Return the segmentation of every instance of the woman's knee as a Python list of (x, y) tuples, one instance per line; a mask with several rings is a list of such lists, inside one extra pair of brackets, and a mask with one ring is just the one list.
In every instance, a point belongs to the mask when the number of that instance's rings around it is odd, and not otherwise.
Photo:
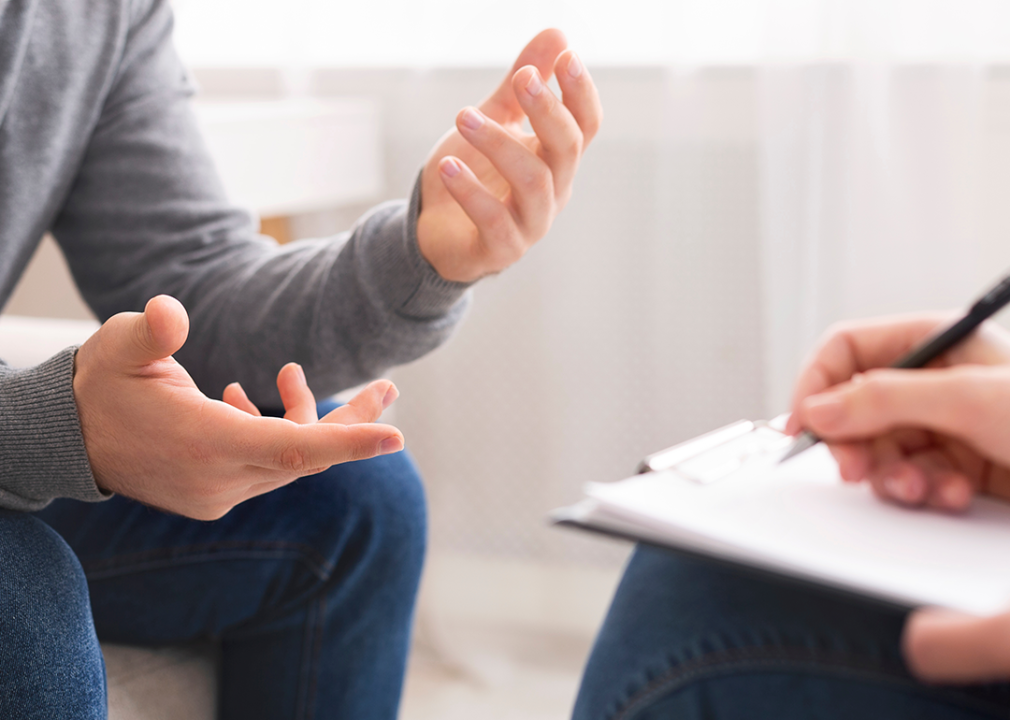
[(28, 514), (0, 511), (0, 685), (15, 689), (0, 694), (0, 717), (105, 717), (105, 680), (103, 660), (94, 629), (85, 577), (77, 558), (59, 535), (40, 520)]

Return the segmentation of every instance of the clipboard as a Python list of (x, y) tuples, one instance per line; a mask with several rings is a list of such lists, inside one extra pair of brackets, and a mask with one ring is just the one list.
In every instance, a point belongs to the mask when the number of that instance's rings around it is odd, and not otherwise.
[(582, 501), (551, 513), (555, 524), (647, 544), (741, 568), (745, 571), (824, 589), (900, 609), (934, 605), (986, 616), (1010, 609), (1010, 504), (989, 498), (977, 498), (964, 514), (901, 507), (877, 499), (867, 485), (842, 483), (836, 464), (825, 446), (818, 446), (780, 466), (778, 461), (792, 442), (784, 433), (784, 415), (770, 422), (740, 421), (644, 458), (634, 476), (616, 482), (587, 485)]

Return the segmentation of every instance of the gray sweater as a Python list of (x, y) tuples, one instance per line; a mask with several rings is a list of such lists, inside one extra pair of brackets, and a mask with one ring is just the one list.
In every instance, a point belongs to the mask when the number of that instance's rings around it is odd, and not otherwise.
[[(330, 239), (296, 242), (283, 247), (257, 234), (250, 216), (227, 201), (187, 103), (193, 88), (171, 44), (172, 17), (166, 0), (0, 0), (0, 301), (5, 302), (44, 232), (51, 231), (64, 251), (81, 294), (101, 320), (125, 310), (139, 311), (154, 294), (169, 293), (183, 302), (191, 317), (190, 339), (176, 356), (207, 395), (218, 398), (226, 384), (238, 380), (259, 406), (280, 406), (274, 378), (284, 362), (302, 363), (311, 387), (321, 397), (363, 382), (391, 366), (417, 358), (446, 339), (464, 311), (466, 286), (443, 280), (420, 255), (414, 233), (420, 193), (416, 187), (411, 202), (388, 203), (373, 210), (348, 233)], [(25, 510), (39, 509), (56, 497), (102, 500), (89, 466), (72, 389), (74, 353), (72, 347), (34, 369), (13, 369), (0, 364), (0, 507)]]

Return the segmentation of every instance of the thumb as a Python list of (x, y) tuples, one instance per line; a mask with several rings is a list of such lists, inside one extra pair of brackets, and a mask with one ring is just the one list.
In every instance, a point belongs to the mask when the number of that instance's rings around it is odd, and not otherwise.
[(925, 681), (966, 683), (985, 680), (1006, 679), (1010, 676), (1010, 614), (981, 618), (945, 610), (931, 608), (918, 611), (911, 615), (906, 623), (902, 639), (902, 644), (906, 662), (913, 674)]
[(529, 65), (535, 66), (546, 81), (552, 76), (555, 63), (558, 57), (567, 47), (567, 40), (562, 32), (556, 29), (548, 29), (541, 32), (527, 44), (498, 88), (485, 100), (479, 106), (480, 110), (493, 119), (499, 122), (505, 122), (522, 118), (524, 113), (516, 98), (512, 85), (512, 78), (518, 70)]
[(873, 370), (822, 393), (806, 398), (800, 406), (800, 424), (827, 440), (843, 441), (869, 438), (900, 427), (913, 427), (936, 431), (970, 441), (979, 439), (972, 436), (980, 425), (991, 424), (993, 411), (999, 411), (999, 404), (993, 402), (994, 378), (990, 368), (966, 365), (934, 370), (905, 370), (885, 369)]
[(160, 295), (149, 300), (143, 313), (120, 313), (109, 319), (103, 327), (103, 339), (108, 341), (108, 348), (117, 363), (135, 366), (140, 366), (169, 357), (182, 347), (188, 335), (189, 319), (186, 310), (178, 300), (166, 295)]

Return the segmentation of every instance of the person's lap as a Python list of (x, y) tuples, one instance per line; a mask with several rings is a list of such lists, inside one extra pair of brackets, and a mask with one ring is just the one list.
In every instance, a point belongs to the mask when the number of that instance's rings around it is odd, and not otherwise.
[(574, 714), (575, 720), (759, 719), (825, 718), (962, 720), (1010, 716), (1010, 685), (996, 685), (964, 689), (925, 686), (913, 680), (902, 663), (899, 644), (904, 613), (820, 591), (764, 578), (702, 560), (644, 547), (638, 549), (630, 562), (587, 665)]
[(63, 537), (85, 573), (97, 637), (108, 641), (153, 646), (213, 639), (221, 644), (221, 717), (316, 717), (395, 718), (409, 640), (410, 624), (425, 546), (424, 496), (416, 470), (405, 452), (335, 467), (240, 505), (218, 521), (202, 522), (162, 513), (120, 497), (94, 505), (60, 500), (36, 515)]

